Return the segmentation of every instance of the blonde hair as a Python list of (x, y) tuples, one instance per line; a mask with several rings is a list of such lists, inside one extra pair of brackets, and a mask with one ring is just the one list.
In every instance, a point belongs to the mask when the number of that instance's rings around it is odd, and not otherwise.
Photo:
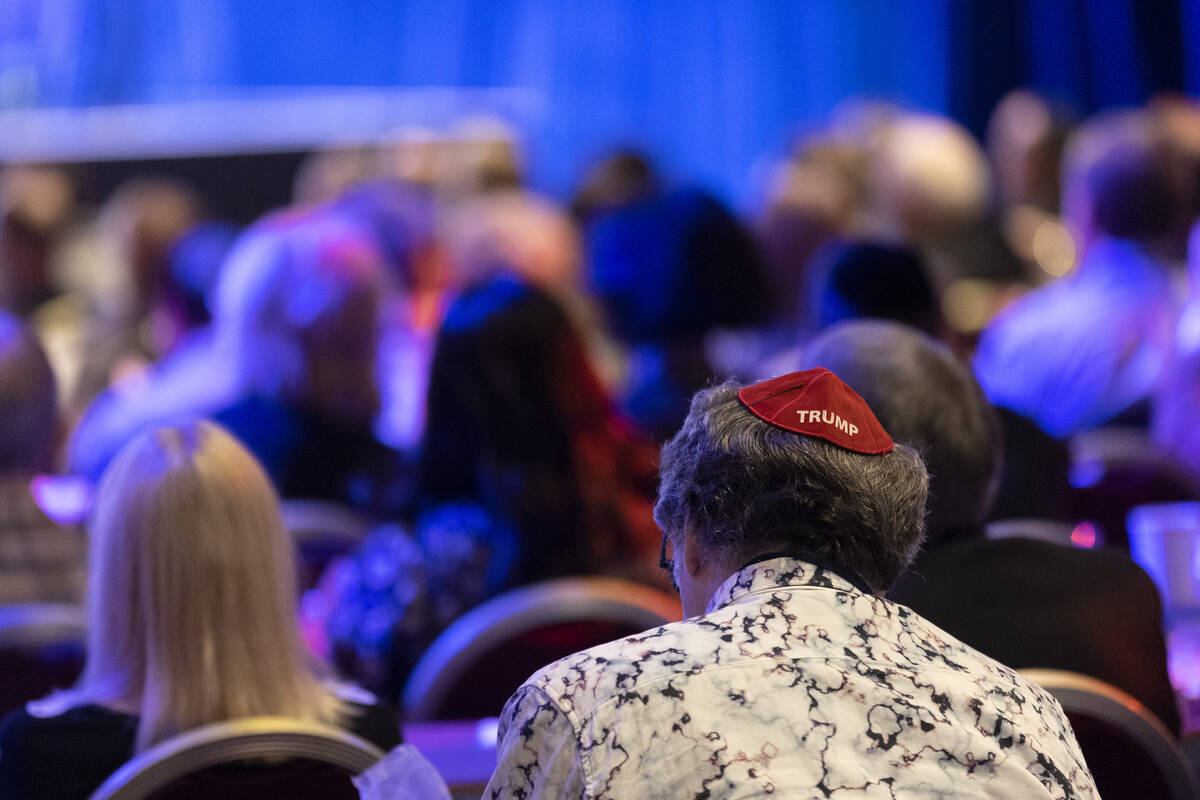
[(201, 421), (147, 432), (124, 447), (102, 477), (91, 527), (88, 652), (85, 670), (72, 699), (141, 711), (135, 747), (140, 751), (172, 735), (210, 722), (250, 715), (271, 714), (336, 723), (344, 706), (315, 676), (295, 624), (295, 580), (292, 548), (281, 518), (277, 496), (261, 466), (232, 435), (211, 422)]

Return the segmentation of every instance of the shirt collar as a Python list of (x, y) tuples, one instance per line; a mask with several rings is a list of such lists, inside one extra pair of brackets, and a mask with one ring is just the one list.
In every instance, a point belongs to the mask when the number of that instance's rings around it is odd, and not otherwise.
[(786, 588), (811, 587), (833, 589), (846, 592), (864, 591), (862, 589), (829, 568), (815, 565), (805, 560), (783, 555), (752, 562), (727, 578), (714, 593), (707, 606), (706, 613), (711, 613), (749, 594)]

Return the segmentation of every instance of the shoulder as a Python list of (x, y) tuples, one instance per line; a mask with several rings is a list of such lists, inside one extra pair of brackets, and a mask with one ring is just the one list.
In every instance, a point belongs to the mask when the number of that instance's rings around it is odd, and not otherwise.
[(1024, 583), (1036, 582), (1044, 575), (1051, 575), (1059, 586), (1079, 585), (1095, 588), (1096, 575), (1153, 591), (1153, 583), (1143, 569), (1125, 553), (1099, 549), (1084, 549), (1020, 535), (998, 538), (972, 537), (929, 547), (913, 565), (918, 571), (926, 569), (962, 570), (974, 579), (992, 572), (1001, 572), (1007, 564), (1024, 576)]
[(136, 729), (137, 717), (121, 713), (93, 704), (73, 702), (69, 696), (53, 695), (44, 699), (30, 702), (20, 708), (9, 713), (0, 723), (0, 740), (27, 735), (58, 735), (72, 731), (95, 731)]
[(696, 639), (704, 635), (701, 620), (693, 619), (662, 625), (639, 634), (592, 647), (553, 662), (532, 675), (521, 688), (534, 689), (575, 716), (585, 716), (593, 709), (616, 697), (651, 683), (667, 680), (678, 673), (698, 669), (702, 665), (688, 653), (697, 652)]
[(47, 716), (31, 712), (30, 708), (22, 707), (7, 714), (0, 722), (0, 761), (8, 762), (27, 753), (51, 746), (55, 740), (64, 735), (69, 735), (76, 726), (71, 716), (64, 713)]
[(56, 713), (45, 713), (46, 709), (23, 708), (9, 714), (0, 724), (0, 797), (86, 797), (109, 775), (132, 756), (138, 718), (90, 705), (65, 708)]
[(400, 744), (402, 740), (398, 722), (398, 716), (395, 710), (380, 702), (375, 695), (357, 686), (350, 684), (337, 684), (330, 687), (335, 696), (342, 700), (347, 711), (342, 727), (346, 730), (368, 741), (386, 752)]
[(526, 682), (508, 701), (501, 716), (498, 733), (496, 766), (484, 793), (484, 797), (523, 797), (532, 800), (586, 796), (588, 780), (587, 753), (580, 740), (580, 728), (574, 715), (537, 686)]

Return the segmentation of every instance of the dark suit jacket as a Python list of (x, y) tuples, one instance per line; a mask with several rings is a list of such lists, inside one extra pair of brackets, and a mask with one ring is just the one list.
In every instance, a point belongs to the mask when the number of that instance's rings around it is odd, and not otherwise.
[(1141, 701), (1178, 737), (1181, 719), (1167, 674), (1161, 603), (1156, 587), (1146, 573), (1123, 552), (1084, 550), (1033, 539), (1015, 538), (988, 540), (980, 533), (932, 544), (894, 584), (888, 597), (910, 607), (957, 638), (1013, 668), (1050, 668), (1079, 672), (1111, 683)]

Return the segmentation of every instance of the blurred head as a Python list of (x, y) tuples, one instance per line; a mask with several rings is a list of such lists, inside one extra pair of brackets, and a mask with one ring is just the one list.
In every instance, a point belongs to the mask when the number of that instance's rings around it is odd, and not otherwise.
[[(662, 450), (659, 494), (654, 517), (674, 547), (677, 580), (686, 569), (682, 555), (689, 534), (697, 544), (703, 561), (714, 564), (716, 585), (756, 556), (774, 552), (807, 551), (858, 573), (877, 592), (884, 591), (911, 560), (921, 542), (927, 475), (917, 452), (900, 444), (884, 455), (868, 455), (844, 449), (822, 439), (777, 428), (753, 415), (738, 399), (738, 385), (732, 382), (697, 392), (681, 431)], [(686, 615), (702, 613), (709, 597), (696, 594), (679, 580)]]
[(941, 335), (943, 324), (939, 302), (920, 254), (914, 248), (869, 241), (838, 241), (825, 246), (814, 256), (809, 283), (809, 318), (819, 330), (842, 320), (865, 318), (888, 319), (906, 323), (933, 335)]
[(981, 147), (966, 129), (948, 118), (932, 115), (910, 113), (899, 116), (885, 127), (876, 150), (871, 179), (878, 215), (888, 229), (912, 241), (924, 241), (978, 220), (986, 210), (990, 188), (988, 165)]
[(459, 118), (451, 127), (437, 152), (439, 157), (438, 174), (439, 189), (450, 197), (463, 197), (495, 191), (517, 190), (522, 184), (524, 171), (520, 149), (520, 132), (504, 119), (486, 114)]
[(927, 524), (931, 540), (980, 525), (990, 509), (997, 490), (1002, 456), (1002, 440), (996, 415), (967, 367), (940, 343), (915, 330), (892, 322), (864, 321), (847, 322), (829, 329), (809, 343), (804, 356), (805, 365), (822, 365), (834, 371), (867, 401), (881, 423), (896, 441), (905, 443), (921, 451), (929, 472), (930, 486)]
[(397, 180), (380, 179), (357, 184), (346, 190), (333, 204), (333, 211), (360, 225), (373, 236), (397, 286), (404, 289), (426, 288), (441, 278), (430, 274), (437, 246), (434, 202), (428, 191)]
[(1162, 93), (1152, 97), (1149, 106), (1158, 121), (1164, 136), (1178, 161), (1184, 198), (1184, 220), (1194, 220), (1200, 217), (1200, 101), (1182, 94)]
[(1184, 202), (1182, 179), (1159, 122), (1150, 112), (1137, 110), (1104, 113), (1087, 120), (1069, 136), (1064, 154), (1062, 184), (1063, 194), (1062, 209), (1065, 220), (1079, 237), (1082, 251), (1097, 239), (1108, 236), (1144, 242), (1161, 241), (1179, 233), (1184, 220), (1179, 216)]
[(530, 569), (562, 574), (588, 568), (587, 544), (568, 535), (569, 530), (582, 535), (580, 469), (573, 447), (579, 436), (604, 431), (609, 417), (608, 399), (590, 367), (582, 345), (561, 308), (546, 294), (509, 274), (497, 276), (465, 290), (449, 308), (437, 338), (427, 397), (427, 418), (420, 459), (418, 501), (425, 505), (456, 499), (478, 499), (515, 527), (526, 545), (525, 559)]
[(645, 155), (635, 149), (619, 149), (590, 167), (584, 175), (571, 202), (571, 212), (577, 221), (584, 223), (595, 215), (639, 200), (656, 192), (659, 184), (659, 178), (653, 165)]
[(17, 318), (5, 312), (0, 312), (0, 473), (13, 472), (24, 473), (43, 472), (52, 470), (58, 425), (55, 379), (43, 350), (33, 333)]
[(988, 122), (986, 141), (996, 185), (996, 194), (1003, 210), (1021, 204), (1032, 205), (1049, 212), (1058, 210), (1060, 161), (1067, 128), (1063, 112), (1055, 108), (1043, 97), (1027, 89), (1015, 89), (1006, 94), (994, 108)]
[(227, 259), (217, 289), (216, 327), (219, 342), (231, 360), (241, 389), (304, 407), (349, 424), (369, 424), (380, 408), (375, 369), (378, 336), (379, 310), (386, 283), (382, 258), (373, 239), (355, 226), (330, 214), (310, 214), (269, 216), (240, 237)]
[(447, 216), (445, 231), (458, 286), (466, 286), (485, 280), (498, 272), (511, 271), (535, 286), (559, 297), (578, 290), (580, 282), (580, 256), (578, 235), (569, 217), (554, 204), (531, 193), (520, 191), (499, 191), (464, 201)]
[(857, 212), (855, 190), (851, 177), (838, 161), (839, 152), (833, 147), (812, 144), (802, 158), (783, 162), (774, 169), (767, 194), (765, 207), (756, 227), (771, 288), (770, 299), (775, 315), (784, 322), (795, 323), (804, 320), (802, 297), (814, 253), (832, 237), (849, 229)]
[(228, 432), (204, 421), (145, 433), (125, 446), (101, 478), (90, 528), (88, 661), (78, 690), (83, 700), (141, 711), (137, 740), (139, 750), (176, 733), (211, 722), (251, 715), (272, 714), (328, 720), (337, 709), (311, 673), (295, 622), (295, 583), (292, 548), (280, 515), (277, 497), (260, 465)]
[(203, 215), (203, 202), (192, 187), (178, 179), (163, 177), (138, 177), (119, 186), (105, 202), (100, 215), (100, 224), (105, 236), (117, 247), (128, 270), (130, 296), (133, 311), (140, 314), (162, 288), (169, 275), (169, 258), (171, 249), (179, 237), (191, 228)]
[(292, 200), (298, 206), (312, 207), (335, 200), (342, 193), (354, 185), (371, 178), (376, 169), (375, 155), (367, 149), (343, 148), (334, 148), (314, 151), (306, 156), (297, 168), (293, 183)]
[(589, 227), (587, 247), (590, 284), (601, 300), (617, 333), (633, 344), (696, 340), (715, 327), (753, 324), (766, 316), (768, 308), (764, 269), (754, 242), (739, 220), (716, 199), (698, 189), (680, 189), (660, 194), (598, 216)]
[(66, 226), (74, 210), (76, 190), (62, 168), (44, 166), (10, 165), (0, 169), (0, 266), (0, 306), (21, 315), (27, 315), (61, 288), (53, 284), (50, 265), (53, 250), (60, 234)]

